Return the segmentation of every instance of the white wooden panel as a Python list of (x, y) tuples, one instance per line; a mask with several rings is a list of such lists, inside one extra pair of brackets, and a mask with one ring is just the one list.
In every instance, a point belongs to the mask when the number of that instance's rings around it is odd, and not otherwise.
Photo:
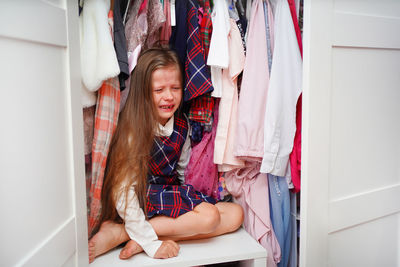
[[(63, 0), (42, 0), (40, 1), (45, 2), (51, 5), (53, 5), (60, 8), (65, 9), (66, 9), (66, 2)], [(77, 8), (73, 8), (74, 11), (78, 9)], [(76, 2), (74, 2), (74, 5), (76, 5)], [(75, 13), (75, 17), (76, 15), (78, 13)]]
[[(400, 5), (389, 1), (381, 1), (305, 0), (304, 13), (303, 125), (302, 134), (302, 175), (300, 253), (300, 266), (399, 266), (400, 236), (399, 229), (400, 191), (400, 119), (399, 91), (400, 77), (400, 36), (398, 32), (399, 26)], [(371, 6), (379, 6), (375, 12)]]
[(338, 12), (345, 12), (357, 14), (362, 15), (368, 15), (388, 17), (400, 17), (400, 1), (396, 0), (378, 0), (380, 1), (374, 0), (334, 0), (334, 10)]
[(76, 260), (77, 256), (75, 252), (62, 266), (63, 267), (69, 267), (80, 266), (76, 264)]
[[(48, 46), (9, 39), (0, 38), (0, 50), (1, 58), (8, 64), (0, 64), (0, 71), (3, 75), (1, 91), (4, 97), (0, 98), (0, 114), (8, 114), (2, 118), (2, 124), (7, 126), (0, 139), (2, 169), (0, 169), (0, 177), (2, 184), (8, 185), (0, 187), (0, 202), (6, 207), (2, 208), (3, 218), (0, 222), (2, 242), (8, 241), (5, 247), (6, 258), (2, 258), (10, 265), (16, 260), (22, 258), (25, 253), (35, 248), (36, 244), (40, 241), (72, 215), (73, 211), (72, 185), (71, 174), (69, 167), (69, 139), (66, 114), (66, 92), (65, 83), (66, 77), (64, 49), (57, 47)], [(17, 236), (29, 236), (23, 243)]]
[(74, 182), (73, 192), (74, 194), (74, 201), (76, 229), (76, 260), (77, 266), (84, 266), (88, 265), (88, 244), (86, 194), (86, 187), (84, 158), (83, 115), (81, 101), (81, 94), (82, 88), (80, 62), (80, 47), (78, 17), (78, 7), (76, 1), (67, 1), (67, 13), (68, 29), (68, 45), (66, 53), (69, 68), (67, 68), (67, 87), (69, 107), (68, 107), (70, 116), (69, 125), (70, 130), (69, 132), (72, 144), (70, 148), (71, 152), (70, 168), (73, 170)]
[(400, 207), (398, 203), (400, 203), (400, 184), (397, 185), (372, 191), (365, 192), (330, 202), (329, 209), (329, 233), (353, 226), (361, 223), (392, 214), (400, 212)]
[(398, 36), (400, 25), (400, 18), (391, 18), (371, 16), (361, 15), (357, 15), (346, 13), (335, 12), (334, 19), (333, 46), (350, 46), (354, 47), (357, 46), (362, 47), (400, 49), (400, 41)]
[[(26, 265), (31, 266), (60, 266), (64, 264), (84, 266), (87, 261), (87, 243), (83, 146), (82, 115), (80, 95), (78, 10), (76, 1), (68, 1), (68, 9), (66, 1), (59, 0), (39, 1), (9, 1), (0, 1), (0, 22), (4, 25), (0, 29), (0, 69), (2, 85), (0, 89), (0, 111), (3, 116), (0, 143), (0, 181), (4, 186), (0, 187), (0, 198), (2, 218), (0, 222), (0, 245), (1, 249), (0, 266)], [(76, 253), (77, 246), (82, 251)]]
[(400, 83), (400, 50), (345, 48), (334, 48), (332, 55), (332, 81), (331, 104), (331, 134), (330, 165), (331, 171), (329, 196), (332, 200), (354, 194), (400, 183), (400, 173), (399, 169), (400, 155), (400, 118), (395, 114), (400, 114), (400, 107), (399, 103), (400, 95), (399, 87)]
[(300, 266), (325, 266), (328, 256), (328, 249), (326, 228), (328, 224), (328, 213), (327, 204), (329, 200), (329, 189), (328, 178), (330, 174), (329, 162), (328, 158), (330, 145), (327, 139), (330, 135), (329, 111), (330, 107), (331, 67), (331, 32), (326, 29), (332, 28), (332, 12), (333, 6), (332, 1), (310, 1), (304, 1), (304, 21), (303, 38), (304, 42), (303, 73), (302, 154), (301, 208), (300, 235)]
[(17, 265), (20, 266), (58, 266), (62, 262), (66, 262), (74, 253), (76, 249), (75, 246), (75, 222), (74, 218), (70, 218), (66, 223), (57, 229), (33, 251), (27, 255), (24, 259), (20, 260)]
[(66, 17), (65, 10), (53, 5), (37, 0), (24, 0), (4, 1), (0, 1), (0, 26), (0, 36), (19, 39), (28, 40), (36, 42), (45, 43), (61, 46), (67, 46), (66, 24)]
[(399, 230), (400, 214), (389, 216), (363, 224), (329, 235), (329, 245), (330, 249), (329, 258), (329, 266), (334, 267), (353, 267), (357, 266), (368, 267), (375, 267), (379, 266), (386, 267), (393, 267), (400, 266), (400, 262), (398, 257), (400, 249), (399, 244)]

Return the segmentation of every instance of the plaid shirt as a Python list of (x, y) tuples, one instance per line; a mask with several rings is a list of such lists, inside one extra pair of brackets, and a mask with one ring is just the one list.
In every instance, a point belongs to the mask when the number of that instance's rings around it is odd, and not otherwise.
[(196, 98), (192, 101), (188, 115), (188, 119), (205, 124), (210, 123), (212, 115), (212, 113), (214, 105), (214, 100), (209, 93), (205, 94)]
[[(207, 93), (194, 99), (191, 104), (190, 110), (188, 114), (189, 119), (202, 123), (209, 123), (211, 119), (214, 105), (214, 100), (209, 93)], [(203, 8), (203, 14), (202, 19), (200, 25), (200, 35), (203, 51), (205, 62), (207, 62), (207, 59), (212, 31), (211, 10), (209, 0), (200, 0), (201, 5)], [(208, 66), (205, 67), (208, 69)]]
[(112, 136), (115, 130), (117, 124), (120, 104), (120, 93), (118, 76), (105, 81), (99, 90), (98, 93), (95, 117), (94, 136), (92, 147), (92, 175), (91, 177), (88, 208), (89, 220), (88, 225), (89, 229), (88, 230), (89, 235), (98, 224), (101, 211), (101, 193), (108, 152)]
[(180, 183), (177, 177), (176, 167), (180, 157), (182, 150), (183, 146), (185, 142), (188, 130), (188, 125), (186, 119), (176, 116), (175, 115), (174, 120), (173, 133), (169, 136), (161, 136), (155, 139), (155, 141), (151, 155), (151, 158), (149, 162), (149, 171), (148, 182), (151, 184), (174, 184), (176, 185)]
[(201, 43), (199, 31), (198, 14), (198, 8), (197, 1), (189, 0), (188, 8), (187, 25), (188, 29), (187, 50), (187, 57), (185, 63), (185, 78), (186, 82), (184, 92), (184, 101), (188, 101), (206, 93), (214, 90), (211, 81), (211, 77), (210, 72), (207, 67), (205, 63), (205, 58), (203, 48)]

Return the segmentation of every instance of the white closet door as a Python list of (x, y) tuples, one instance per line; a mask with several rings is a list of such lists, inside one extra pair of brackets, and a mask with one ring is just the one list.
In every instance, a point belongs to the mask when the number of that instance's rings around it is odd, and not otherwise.
[(312, 267), (331, 266), (345, 267), (350, 266), (400, 266), (400, 5), (400, 1), (390, 0), (377, 1), (373, 0), (306, 0), (304, 14), (304, 68), (302, 174), (300, 266)]
[(80, 86), (78, 12), (77, 1), (55, 0), (1, 0), (0, 5), (0, 64), (1, 86), (0, 108), (1, 120), (0, 143), (0, 216), (0, 266), (83, 266), (87, 264), (87, 241), (82, 121), (82, 111), (80, 103)]

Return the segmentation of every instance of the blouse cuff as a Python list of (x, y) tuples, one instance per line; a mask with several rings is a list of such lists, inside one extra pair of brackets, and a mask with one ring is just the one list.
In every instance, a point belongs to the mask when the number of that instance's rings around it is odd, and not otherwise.
[(154, 258), (154, 256), (157, 251), (160, 247), (162, 243), (162, 241), (158, 240), (145, 244), (143, 244), (141, 245), (146, 254), (151, 257)]

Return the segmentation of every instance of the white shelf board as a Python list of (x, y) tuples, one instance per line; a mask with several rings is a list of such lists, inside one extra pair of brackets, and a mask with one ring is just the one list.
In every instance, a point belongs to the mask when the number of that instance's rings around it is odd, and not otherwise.
[(178, 242), (180, 246), (180, 251), (177, 257), (166, 259), (154, 259), (149, 257), (144, 253), (138, 254), (127, 260), (119, 260), (120, 247), (96, 258), (90, 267), (100, 267), (111, 266), (115, 267), (138, 266), (172, 266), (176, 267), (181, 266), (190, 266), (210, 264), (237, 261), (242, 261), (254, 259), (267, 258), (267, 251), (241, 227), (240, 229), (233, 233), (207, 239), (186, 241)]

